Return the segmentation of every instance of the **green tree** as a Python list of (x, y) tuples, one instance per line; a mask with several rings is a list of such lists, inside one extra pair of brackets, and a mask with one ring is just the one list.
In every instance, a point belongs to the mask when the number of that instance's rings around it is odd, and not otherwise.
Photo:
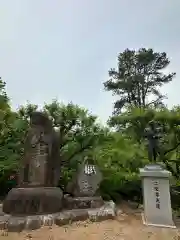
[(180, 163), (180, 107), (175, 107), (170, 110), (166, 108), (159, 109), (151, 108), (147, 109), (143, 109), (137, 108), (131, 109), (131, 111), (125, 112), (118, 116), (113, 116), (109, 121), (109, 125), (115, 127), (118, 131), (122, 133), (125, 138), (138, 142), (139, 146), (143, 147), (145, 152), (144, 156), (147, 160), (147, 149), (146, 151), (144, 143), (148, 143), (147, 142), (144, 137), (144, 130), (147, 125), (149, 121), (153, 120), (161, 126), (162, 130), (162, 137), (160, 141), (161, 154), (158, 161), (164, 162), (167, 169), (171, 171), (174, 176), (178, 179), (180, 178), (180, 167), (179, 169)]
[(104, 127), (97, 123), (97, 117), (91, 114), (85, 109), (82, 108), (77, 105), (70, 103), (66, 105), (56, 102), (58, 101), (54, 101), (50, 104), (46, 104), (44, 107), (44, 111), (48, 113), (50, 117), (51, 117), (55, 127), (60, 130), (60, 147), (61, 159), (63, 167), (63, 172), (67, 178), (67, 173), (71, 174), (71, 171), (76, 169), (77, 163), (82, 161), (84, 157), (92, 152), (94, 148), (101, 144), (107, 139), (108, 135), (108, 129), (104, 128)]
[[(99, 125), (96, 120), (97, 118), (96, 116), (92, 115), (85, 109), (81, 108), (77, 105), (70, 103), (66, 105), (58, 102), (56, 100), (49, 104), (44, 104), (43, 111), (47, 113), (50, 118), (53, 122), (53, 126), (60, 132), (60, 146), (62, 158), (63, 162), (69, 163), (73, 158), (80, 154), (80, 156), (83, 152), (87, 152), (88, 149), (91, 149), (98, 144), (99, 141), (103, 139), (108, 130)], [(20, 126), (21, 126), (23, 120), (28, 125), (29, 123), (30, 115), (33, 111), (37, 110), (38, 106), (32, 104), (28, 104), (25, 106), (21, 106), (18, 111), (19, 118), (21, 119)]]
[(141, 182), (139, 176), (139, 168), (144, 166), (147, 161), (144, 157), (144, 150), (143, 146), (139, 146), (139, 144), (133, 140), (128, 139), (124, 137), (121, 133), (117, 132), (111, 132), (108, 142), (107, 140), (103, 145), (96, 149), (95, 156), (101, 169), (103, 173), (103, 181), (101, 185), (101, 189), (103, 197), (109, 199), (117, 200), (121, 198), (121, 196), (126, 197), (124, 198), (132, 199), (136, 197), (140, 198), (141, 194)]
[(14, 113), (11, 109), (8, 96), (7, 97), (5, 86), (6, 86), (5, 81), (4, 83), (0, 77), (0, 171), (3, 171), (11, 165), (10, 162), (14, 164), (15, 157), (16, 153), (16, 148), (15, 150), (14, 146), (17, 142), (12, 138), (14, 137), (13, 130), (13, 123), (16, 118), (16, 113)]
[(12, 173), (14, 170), (16, 171), (18, 167), (19, 162), (22, 152), (22, 148), (23, 130), (24, 126), (23, 123), (16, 112), (12, 111), (11, 107), (9, 103), (9, 99), (6, 93), (6, 89), (5, 88), (6, 84), (0, 78), (0, 181), (1, 195), (4, 195), (8, 190), (8, 189), (12, 187), (12, 183), (10, 183), (9, 178)]
[(6, 87), (6, 84), (1, 78), (0, 76), (0, 109), (1, 111), (6, 109), (10, 109), (9, 100), (8, 96), (7, 95), (5, 87)]
[(38, 109), (38, 105), (28, 103), (24, 106), (20, 106), (17, 112), (19, 116), (22, 120), (25, 120), (28, 124), (29, 122), (31, 113), (37, 110)]
[(104, 128), (104, 127), (97, 123), (97, 117), (91, 114), (85, 109), (82, 108), (77, 105), (70, 103), (66, 105), (56, 102), (58, 101), (54, 101), (50, 104), (46, 104), (44, 107), (44, 111), (48, 113), (51, 118), (53, 122), (55, 127), (60, 130), (60, 147), (64, 161), (69, 162), (74, 159), (74, 157), (85, 152), (92, 149), (105, 139), (108, 133), (108, 129)]
[[(118, 100), (114, 104), (115, 113), (120, 113), (123, 107), (129, 106), (134, 107), (144, 108), (148, 106), (158, 106), (163, 104), (162, 101), (165, 97), (160, 93), (159, 89), (163, 84), (168, 83), (172, 80), (175, 75), (175, 73), (164, 74), (163, 71), (169, 64), (170, 62), (165, 52), (159, 53), (149, 49), (142, 48), (137, 51), (127, 49), (123, 52), (119, 54), (118, 59), (118, 66), (117, 70), (112, 68), (109, 72), (110, 79), (104, 83), (105, 89), (108, 91), (112, 91), (113, 95), (117, 96)], [(150, 102), (148, 101), (148, 97), (154, 95), (154, 100)]]
[[(60, 151), (62, 166), (62, 180), (61, 184), (65, 184), (71, 175), (73, 170), (75, 171), (78, 162), (81, 162), (86, 155), (92, 155), (93, 149), (101, 144), (108, 138), (109, 130), (97, 123), (97, 117), (91, 114), (86, 110), (72, 103), (66, 105), (58, 102), (55, 100), (49, 104), (45, 104), (42, 110), (47, 113), (50, 118), (53, 122), (53, 126), (60, 132)], [(21, 132), (21, 139), (24, 139), (25, 134), (27, 130), (29, 123), (30, 115), (32, 111), (37, 110), (38, 106), (32, 104), (28, 104), (25, 106), (21, 106), (17, 112), (19, 119), (16, 120), (16, 126)], [(22, 147), (23, 140), (21, 144)]]

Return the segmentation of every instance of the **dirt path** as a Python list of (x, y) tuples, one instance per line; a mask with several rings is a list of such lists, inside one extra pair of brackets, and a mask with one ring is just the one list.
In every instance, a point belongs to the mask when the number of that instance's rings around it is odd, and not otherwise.
[(110, 220), (99, 223), (81, 222), (73, 224), (69, 226), (61, 227), (54, 226), (51, 228), (45, 227), (40, 229), (36, 231), (33, 231), (29, 233), (25, 232), (18, 234), (12, 233), (8, 233), (8, 236), (0, 236), (0, 240), (22, 240), (26, 239), (43, 240), (100, 240), (144, 240), (148, 239), (153, 240), (180, 240), (180, 231), (177, 229), (172, 229), (147, 227), (142, 225), (142, 222), (139, 214), (134, 214), (126, 209), (125, 212), (127, 212), (119, 215), (116, 220)]

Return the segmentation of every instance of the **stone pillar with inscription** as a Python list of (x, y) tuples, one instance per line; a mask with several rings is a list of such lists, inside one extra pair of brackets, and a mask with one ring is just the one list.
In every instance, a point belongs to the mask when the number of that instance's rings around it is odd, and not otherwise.
[(65, 207), (69, 209), (74, 208), (96, 208), (101, 207), (104, 203), (102, 198), (99, 193), (99, 187), (102, 180), (102, 175), (97, 165), (92, 163), (90, 164), (86, 158), (83, 163), (79, 165), (77, 171), (72, 180), (68, 185), (66, 191), (69, 194), (64, 196), (64, 203)]
[(168, 171), (164, 169), (159, 165), (155, 164), (150, 164), (140, 169), (140, 175), (142, 179), (143, 190), (144, 210), (143, 219), (143, 223), (147, 225), (163, 227), (168, 227), (175, 228), (175, 226), (172, 217), (171, 200), (170, 198), (169, 179), (172, 174)]
[(19, 182), (18, 187), (11, 189), (3, 203), (3, 212), (13, 215), (19, 215), (37, 214), (52, 213), (60, 211), (62, 208), (62, 204), (63, 194), (61, 189), (57, 187), (58, 183), (58, 179), (60, 174), (60, 165), (61, 167), (60, 158), (59, 147), (60, 145), (58, 140), (59, 136), (53, 128), (52, 123), (48, 116), (41, 112), (34, 112), (31, 117), (29, 130), (26, 137), (24, 147), (24, 156), (20, 167)]

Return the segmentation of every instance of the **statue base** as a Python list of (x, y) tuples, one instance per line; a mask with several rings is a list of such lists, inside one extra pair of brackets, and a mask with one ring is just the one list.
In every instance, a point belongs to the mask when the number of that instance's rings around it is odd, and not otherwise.
[[(0, 229), (1, 229), (3, 233), (12, 232), (18, 232), (18, 233), (24, 230), (29, 231), (38, 229), (44, 226), (48, 227), (46, 226), (52, 227), (53, 225), (62, 226), (67, 225), (70, 223), (78, 221), (89, 221), (98, 222), (110, 219), (115, 219), (117, 213), (115, 204), (111, 201), (107, 202), (104, 202), (103, 206), (98, 208), (78, 209), (67, 210), (65, 209), (60, 212), (49, 214), (30, 215), (18, 216), (14, 216), (7, 214), (5, 214), (0, 211)], [(52, 206), (54, 203), (53, 201)]]
[(65, 209), (83, 209), (98, 208), (103, 206), (104, 204), (104, 202), (101, 196), (84, 197), (72, 197), (68, 194), (64, 196), (63, 205)]
[(14, 188), (10, 190), (8, 194), (3, 203), (3, 209), (2, 209), (4, 213), (14, 215), (35, 215), (53, 213), (59, 212), (62, 209), (63, 193), (60, 188), (54, 187), (30, 187), (26, 188)]

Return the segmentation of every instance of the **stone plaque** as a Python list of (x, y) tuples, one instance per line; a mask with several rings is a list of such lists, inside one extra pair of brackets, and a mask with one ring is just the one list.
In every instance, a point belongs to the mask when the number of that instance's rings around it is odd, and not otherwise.
[(33, 185), (43, 185), (45, 182), (45, 177), (47, 164), (48, 154), (48, 145), (44, 144), (43, 145), (40, 141), (34, 148), (31, 155), (32, 160), (31, 161), (29, 171), (29, 182)]
[(83, 164), (80, 169), (77, 179), (77, 183), (79, 188), (80, 195), (87, 196), (94, 196), (96, 193), (99, 187), (100, 183), (102, 180), (102, 175), (97, 166), (95, 165)]
[(175, 227), (172, 218), (171, 200), (170, 197), (169, 182), (170, 172), (167, 171), (162, 169), (148, 170), (145, 167), (144, 169), (140, 169), (140, 174), (142, 178), (143, 184), (144, 211), (143, 220), (144, 224), (149, 225), (163, 227)]

